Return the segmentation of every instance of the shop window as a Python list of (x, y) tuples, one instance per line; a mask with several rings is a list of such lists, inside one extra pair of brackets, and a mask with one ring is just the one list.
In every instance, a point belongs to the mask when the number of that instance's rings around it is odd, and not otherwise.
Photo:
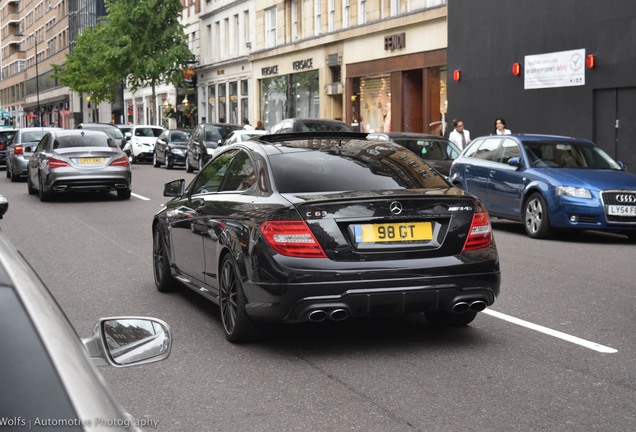
[(230, 118), (229, 123), (234, 124), (239, 124), (239, 120), (238, 115), (239, 115), (238, 106), (238, 83), (235, 81), (229, 83), (229, 96), (230, 102), (229, 106), (230, 110)]
[(218, 109), (219, 107), (218, 116), (218, 121), (222, 123), (227, 123), (227, 90), (226, 83), (218, 84)]
[(391, 117), (391, 80), (389, 74), (379, 76), (360, 78), (360, 112), (361, 116), (360, 121), (364, 129), (368, 132), (388, 132), (392, 130)]
[(214, 85), (210, 85), (208, 88), (208, 112), (207, 117), (209, 122), (217, 122), (216, 109), (216, 89)]

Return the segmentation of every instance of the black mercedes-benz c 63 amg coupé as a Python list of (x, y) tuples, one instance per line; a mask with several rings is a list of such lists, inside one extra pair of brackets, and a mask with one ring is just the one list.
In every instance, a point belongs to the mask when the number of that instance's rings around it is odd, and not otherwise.
[(480, 200), (452, 185), (414, 153), (392, 142), (368, 140), (365, 134), (350, 132), (312, 132), (308, 133), (270, 134), (225, 147), (208, 162), (187, 187), (184, 180), (176, 180), (164, 185), (164, 196), (172, 197), (155, 216), (152, 223), (154, 276), (158, 291), (167, 292), (184, 284), (219, 305), (226, 338), (233, 343), (253, 339), (268, 321), (292, 323), (414, 313), (423, 313), (433, 325), (467, 325), (486, 307), (492, 305), (500, 290), (500, 266), (489, 217)]

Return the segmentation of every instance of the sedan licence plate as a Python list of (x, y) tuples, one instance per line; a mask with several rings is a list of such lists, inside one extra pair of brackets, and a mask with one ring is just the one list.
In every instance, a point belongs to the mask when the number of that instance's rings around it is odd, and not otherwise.
[(608, 205), (608, 214), (615, 216), (636, 216), (636, 206), (616, 205)]
[(429, 222), (403, 222), (399, 223), (377, 224), (368, 224), (354, 225), (354, 235), (356, 243), (398, 242), (421, 241), (427, 241), (432, 239), (432, 224)]
[(86, 157), (82, 158), (79, 158), (77, 163), (80, 165), (100, 165), (104, 163), (104, 158), (91, 158)]

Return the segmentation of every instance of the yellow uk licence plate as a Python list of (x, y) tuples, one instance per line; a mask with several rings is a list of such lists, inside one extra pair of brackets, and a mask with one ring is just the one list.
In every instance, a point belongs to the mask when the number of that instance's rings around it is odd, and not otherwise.
[(398, 242), (419, 241), (432, 240), (432, 224), (429, 222), (401, 222), (399, 223), (377, 224), (370, 224), (354, 225), (354, 235), (356, 243)]
[(84, 157), (86, 158), (79, 158), (78, 160), (78, 164), (83, 165), (99, 165), (104, 163), (104, 158), (88, 158)]

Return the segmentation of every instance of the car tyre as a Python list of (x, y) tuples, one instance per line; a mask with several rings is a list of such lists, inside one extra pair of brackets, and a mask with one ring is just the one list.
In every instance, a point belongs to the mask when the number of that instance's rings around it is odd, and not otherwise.
[(255, 323), (250, 319), (245, 310), (246, 300), (242, 285), (233, 260), (230, 254), (226, 254), (221, 265), (219, 287), (219, 303), (221, 315), (221, 319), (226, 339), (230, 342), (235, 343), (246, 342), (255, 339), (257, 335), (257, 328)]
[(18, 182), (20, 178), (20, 176), (15, 173), (11, 168), (11, 170), (7, 169), (7, 174), (11, 181), (12, 182)]
[(158, 161), (157, 154), (156, 152), (153, 152), (153, 166), (156, 167), (160, 167), (161, 165), (162, 164)]
[(535, 239), (545, 239), (550, 237), (553, 235), (553, 231), (550, 225), (548, 213), (548, 208), (544, 198), (540, 193), (533, 193), (526, 201), (524, 205), (524, 226), (528, 236)]
[(425, 317), (430, 324), (437, 327), (451, 327), (464, 326), (470, 324), (475, 318), (478, 312), (474, 311), (469, 311), (461, 313), (457, 313), (444, 311), (435, 311), (433, 312), (425, 312)]
[(625, 234), (631, 243), (636, 243), (636, 232), (632, 231), (628, 232), (625, 232)]
[(10, 172), (9, 164), (7, 164), (6, 167), (6, 177), (9, 178), (11, 177)]
[(51, 200), (51, 193), (45, 191), (44, 188), (44, 184), (41, 175), (39, 177), (39, 188), (38, 192), (39, 194), (39, 198), (41, 202), (46, 202)]
[(38, 192), (37, 191), (33, 186), (30, 175), (28, 173), (27, 175), (27, 184), (28, 192), (30, 195), (34, 195)]
[(166, 155), (165, 161), (165, 165), (166, 169), (171, 169), (174, 167), (174, 163), (171, 156), (170, 155)]
[(172, 275), (169, 264), (166, 250), (165, 243), (158, 227), (155, 227), (153, 237), (153, 269), (155, 284), (158, 291), (163, 292), (171, 292), (177, 290), (179, 283)]
[(186, 154), (185, 166), (186, 168), (186, 172), (191, 173), (194, 171), (194, 170), (190, 163), (189, 158)]
[(205, 163), (204, 160), (203, 156), (200, 156), (198, 160), (198, 170), (201, 171)]
[(131, 189), (121, 189), (117, 190), (117, 195), (119, 200), (126, 200), (130, 199), (131, 195)]

